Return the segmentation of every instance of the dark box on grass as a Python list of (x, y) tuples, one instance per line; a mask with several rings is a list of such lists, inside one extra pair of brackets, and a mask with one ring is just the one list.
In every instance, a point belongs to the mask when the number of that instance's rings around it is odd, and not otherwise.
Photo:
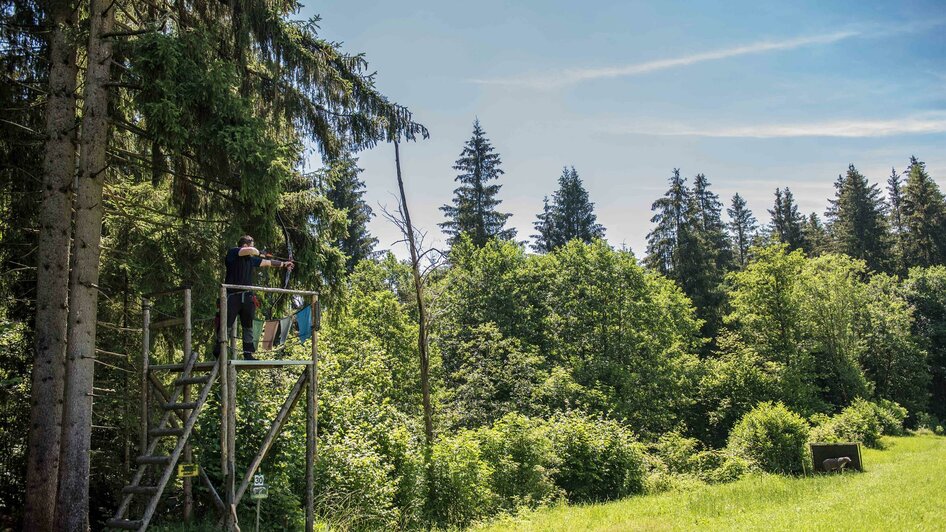
[(834, 458), (847, 457), (852, 460), (845, 468), (859, 471), (863, 471), (860, 447), (860, 443), (809, 443), (813, 462), (814, 471), (819, 472), (827, 472), (824, 468), (823, 462), (827, 459)]

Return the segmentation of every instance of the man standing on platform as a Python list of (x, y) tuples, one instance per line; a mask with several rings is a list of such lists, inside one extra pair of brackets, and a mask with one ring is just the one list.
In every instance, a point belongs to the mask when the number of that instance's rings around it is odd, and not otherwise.
[[(260, 267), (284, 268), (291, 271), (294, 266), (293, 261), (284, 261), (262, 258), (259, 250), (254, 247), (254, 238), (248, 235), (243, 235), (238, 241), (237, 246), (229, 250), (225, 258), (226, 273), (225, 284), (248, 286), (253, 285), (254, 269)], [(243, 358), (247, 360), (254, 360), (255, 344), (253, 336), (253, 324), (256, 309), (259, 305), (256, 295), (251, 290), (237, 289), (227, 289), (227, 312), (228, 330), (232, 330), (237, 316), (239, 316), (242, 330), (243, 352)], [(214, 355), (219, 356), (219, 343), (215, 343)]]

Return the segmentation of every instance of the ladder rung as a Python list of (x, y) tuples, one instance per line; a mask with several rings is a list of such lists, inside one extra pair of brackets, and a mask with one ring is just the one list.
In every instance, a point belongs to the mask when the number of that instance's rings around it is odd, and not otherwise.
[(141, 520), (112, 519), (111, 519), (106, 522), (106, 527), (123, 529), (130, 530), (136, 530), (140, 528), (142, 524)]
[(186, 403), (167, 403), (162, 405), (162, 408), (166, 410), (178, 410), (195, 409), (197, 406), (197, 402), (188, 402)]
[(183, 435), (183, 428), (157, 428), (149, 430), (149, 435), (152, 437), (159, 437), (174, 436), (178, 437)]
[(203, 376), (193, 376), (184, 378), (184, 377), (176, 379), (173, 384), (176, 386), (198, 384), (206, 384), (209, 380), (209, 375), (205, 375)]
[(122, 491), (123, 494), (148, 495), (153, 495), (157, 493), (157, 487), (153, 486), (125, 486)]
[(140, 456), (135, 459), (138, 464), (166, 464), (170, 463), (170, 456), (164, 456), (150, 455), (148, 456)]

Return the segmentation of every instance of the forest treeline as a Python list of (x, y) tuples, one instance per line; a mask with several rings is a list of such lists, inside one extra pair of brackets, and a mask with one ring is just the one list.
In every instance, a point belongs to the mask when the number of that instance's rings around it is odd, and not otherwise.
[[(138, 456), (141, 295), (188, 283), (194, 290), (195, 344), (203, 359), (212, 359), (213, 321), (224, 252), (247, 232), (269, 251), (297, 261), (291, 278), (260, 274), (259, 284), (320, 289), (326, 305), (321, 344), (317, 513), (324, 521), (354, 529), (451, 527), (555, 500), (600, 501), (687, 483), (729, 481), (753, 469), (798, 473), (805, 441), (855, 438), (876, 446), (880, 434), (940, 426), (946, 415), (946, 208), (941, 190), (915, 157), (878, 186), (852, 166), (839, 175), (823, 216), (800, 213), (789, 188), (776, 188), (769, 224), (761, 224), (738, 193), (725, 207), (703, 173), (688, 180), (672, 169), (666, 194), (656, 199), (645, 255), (609, 246), (577, 169), (566, 166), (535, 220), (531, 244), (518, 239), (500, 202), (503, 165), (478, 120), (454, 167), (458, 189), (443, 210), (449, 250), (419, 249), (417, 265), (376, 249), (356, 155), (360, 149), (428, 135), (407, 110), (378, 92), (365, 59), (318, 37), (318, 21), (295, 21), (296, 1), (174, 2), (3, 0), (0, 141), (0, 405), (0, 515), (5, 526), (43, 530), (99, 528), (116, 507)], [(268, 529), (297, 529), (303, 517), (305, 420), (295, 412), (261, 467), (272, 490), (261, 511)], [(248, 372), (238, 398), (238, 468), (248, 465), (295, 377), (281, 372)], [(196, 462), (220, 485), (218, 398), (212, 398), (192, 440)], [(183, 358), (181, 332), (169, 328), (153, 334), (154, 364)], [(178, 483), (170, 485), (157, 522), (180, 521), (183, 502)], [(260, 315), (279, 318), (293, 310), (292, 298), (263, 298)], [(181, 316), (180, 300), (160, 299), (151, 310), (159, 320)], [(197, 519), (216, 520), (208, 492), (196, 487)], [(318, 148), (325, 167), (303, 174), (304, 145)], [(279, 356), (305, 358), (309, 348), (296, 342)], [(240, 522), (249, 522), (254, 506), (243, 504)]]

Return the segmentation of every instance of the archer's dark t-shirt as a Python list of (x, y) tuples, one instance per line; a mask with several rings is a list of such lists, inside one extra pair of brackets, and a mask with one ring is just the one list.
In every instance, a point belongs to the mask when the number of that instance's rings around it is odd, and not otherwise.
[(261, 265), (262, 259), (258, 256), (239, 256), (240, 247), (234, 247), (229, 250), (225, 258), (226, 272), (225, 283), (236, 285), (252, 285), (253, 274), (253, 270)]

